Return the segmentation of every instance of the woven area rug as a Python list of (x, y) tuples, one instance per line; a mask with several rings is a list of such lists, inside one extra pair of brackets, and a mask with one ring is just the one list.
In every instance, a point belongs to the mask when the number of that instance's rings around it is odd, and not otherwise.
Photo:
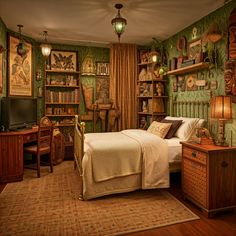
[(54, 172), (50, 174), (48, 169), (43, 169), (42, 178), (36, 178), (36, 171), (29, 170), (25, 170), (24, 181), (8, 184), (0, 195), (0, 235), (78, 235), (82, 236), (99, 235), (117, 235), (140, 231), (192, 220), (200, 219), (180, 202), (165, 190), (159, 190), (137, 191), (133, 192), (103, 197), (88, 201), (82, 201), (78, 200), (78, 176), (76, 171), (73, 170), (73, 161), (65, 161), (59, 165), (54, 167)]

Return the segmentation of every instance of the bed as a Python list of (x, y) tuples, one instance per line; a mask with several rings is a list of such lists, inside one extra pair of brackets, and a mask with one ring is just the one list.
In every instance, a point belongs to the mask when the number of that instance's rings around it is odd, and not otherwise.
[[(173, 137), (169, 139), (164, 139), (152, 133), (145, 130), (135, 129), (125, 130), (120, 132), (100, 133), (84, 133), (85, 125), (82, 121), (80, 123), (77, 115), (76, 120), (74, 142), (74, 152), (75, 168), (78, 169), (80, 181), (80, 200), (87, 200), (111, 194), (133, 191), (139, 189), (169, 188), (169, 173), (172, 172), (180, 171), (181, 167), (181, 148), (180, 141), (188, 140), (196, 128), (203, 126), (205, 120), (202, 118), (168, 116), (164, 119), (174, 121), (179, 120), (183, 122)], [(176, 111), (181, 107), (179, 106)], [(204, 111), (202, 114), (206, 114)]]

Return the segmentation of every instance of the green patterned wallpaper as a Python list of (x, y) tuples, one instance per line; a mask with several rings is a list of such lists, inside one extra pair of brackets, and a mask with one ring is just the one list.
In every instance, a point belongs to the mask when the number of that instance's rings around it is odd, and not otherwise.
[[(6, 80), (6, 51), (5, 49), (4, 52), (1, 54), (0, 55), (2, 58), (2, 72), (1, 71), (0, 73), (2, 73), (3, 82), (3, 91), (1, 95), (0, 93), (0, 97), (5, 96), (6, 96), (6, 85), (7, 87)], [(7, 45), (7, 44), (6, 27), (1, 18), (0, 19), (0, 45), (1, 45), (6, 49)]]
[[(85, 57), (89, 55), (93, 59), (94, 63), (99, 62), (109, 62), (109, 48), (92, 47), (84, 46), (61, 45), (57, 44), (52, 44), (52, 50), (76, 51), (78, 55), (78, 66), (80, 73), (81, 71), (81, 67)], [(41, 80), (35, 80), (36, 82), (34, 87), (36, 92), (35, 94), (37, 94), (37, 88), (42, 88), (43, 90), (44, 72), (44, 67), (45, 63), (48, 63), (48, 59), (44, 60), (46, 59), (42, 56), (40, 49), (40, 45), (41, 44), (37, 43), (36, 48), (36, 55), (35, 66), (36, 64), (35, 72), (40, 71), (42, 78)], [(80, 79), (81, 83), (82, 84), (89, 87), (93, 87), (95, 92), (96, 82), (96, 76), (80, 75)], [(44, 112), (44, 98), (42, 98), (44, 97), (38, 98), (38, 115), (39, 117), (43, 116)], [(85, 105), (84, 99), (82, 95), (82, 88), (81, 86), (80, 93), (80, 113), (81, 115), (86, 114)], [(92, 132), (93, 130), (93, 122), (91, 121), (86, 121), (86, 132)]]
[[(193, 31), (194, 26), (197, 30), (197, 38), (203, 38), (206, 33), (213, 22), (217, 23), (224, 37), (218, 42), (215, 45), (217, 53), (217, 61), (216, 65), (209, 69), (198, 71), (198, 77), (204, 78), (209, 84), (213, 81), (217, 81), (217, 89), (210, 89), (202, 88), (195, 91), (187, 91), (181, 92), (179, 87), (178, 92), (173, 92), (173, 82), (176, 76), (169, 76), (169, 96), (174, 97), (180, 100), (186, 100), (190, 101), (195, 100), (197, 101), (210, 99), (210, 94), (215, 95), (224, 95), (225, 86), (224, 81), (224, 63), (227, 58), (227, 29), (228, 19), (230, 14), (234, 7), (236, 7), (236, 2), (232, 0), (232, 2), (205, 17), (181, 31), (164, 42), (166, 47), (168, 56), (168, 60), (174, 57), (178, 57), (179, 55), (176, 47), (178, 39), (183, 36), (186, 37), (188, 42), (192, 41)], [(229, 142), (230, 141), (231, 133), (232, 132), (234, 137), (236, 137), (236, 108), (236, 104), (233, 104), (233, 122), (226, 125), (226, 141)], [(217, 128), (215, 124), (213, 124), (212, 131), (215, 138), (216, 136)], [(234, 138), (233, 141), (233, 146), (236, 146), (236, 138)]]

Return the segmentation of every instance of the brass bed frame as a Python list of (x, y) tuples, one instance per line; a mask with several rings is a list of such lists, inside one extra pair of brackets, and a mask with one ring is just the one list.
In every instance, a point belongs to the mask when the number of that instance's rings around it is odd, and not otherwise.
[[(170, 104), (172, 108), (172, 109), (170, 113), (171, 116), (184, 117), (196, 117), (204, 119), (206, 122), (205, 126), (208, 127), (209, 125), (209, 108), (210, 102), (208, 101), (185, 101), (175, 100), (171, 99)], [(83, 200), (83, 177), (82, 179), (83, 172), (82, 165), (82, 161), (84, 154), (84, 141), (85, 123), (80, 121), (78, 115), (76, 115), (75, 118), (75, 123), (74, 146), (74, 169), (78, 168), (79, 175), (80, 181), (79, 179), (80, 184), (79, 188), (80, 194), (79, 200)], [(177, 163), (177, 165), (171, 164), (170, 167), (170, 172), (177, 172), (181, 170), (181, 163)]]

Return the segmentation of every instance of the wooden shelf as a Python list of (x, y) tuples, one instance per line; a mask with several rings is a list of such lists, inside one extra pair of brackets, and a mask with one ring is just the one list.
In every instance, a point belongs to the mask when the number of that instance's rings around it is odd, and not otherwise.
[(80, 86), (76, 85), (72, 86), (68, 85), (46, 85), (44, 86), (49, 87), (62, 88), (74, 88), (72, 89), (76, 88), (80, 88)]
[(169, 98), (169, 96), (164, 95), (162, 96), (153, 96), (153, 98)]
[(45, 102), (45, 105), (77, 105), (81, 104), (78, 102), (74, 103), (76, 102), (69, 102), (65, 103), (59, 102)]
[(205, 69), (209, 67), (209, 64), (208, 63), (200, 62), (202, 63), (194, 64), (190, 66), (185, 67), (173, 70), (167, 72), (167, 75), (172, 75), (185, 74), (193, 71)]
[(61, 115), (63, 114), (59, 115), (47, 114), (45, 115), (48, 117), (74, 117), (76, 114), (71, 115), (73, 114), (65, 114)]
[(151, 82), (149, 83), (154, 82), (162, 82), (166, 83), (168, 81), (164, 79), (154, 79), (152, 80), (138, 80), (137, 83), (138, 83)]
[(142, 99), (152, 98), (154, 96), (137, 96), (137, 98)]
[(48, 73), (58, 73), (73, 74), (78, 74), (81, 72), (77, 71), (74, 71), (70, 70), (72, 71), (66, 70), (44, 70)]

